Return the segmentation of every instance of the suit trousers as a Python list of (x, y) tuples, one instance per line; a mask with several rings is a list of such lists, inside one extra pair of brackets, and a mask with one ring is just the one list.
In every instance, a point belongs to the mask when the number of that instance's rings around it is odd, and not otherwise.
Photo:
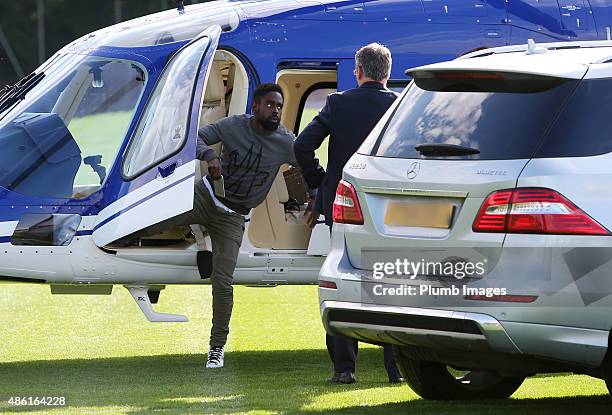
[[(326, 343), (327, 349), (334, 366), (334, 372), (338, 373), (347, 372), (355, 373), (356, 361), (358, 350), (358, 341), (339, 335), (332, 336), (328, 334), (326, 337)], [(390, 381), (399, 378), (400, 376), (393, 353), (392, 344), (383, 344), (384, 365)]]
[[(329, 356), (334, 366), (334, 372), (339, 373), (348, 372), (355, 373), (356, 364), (356, 360), (358, 352), (358, 341), (341, 335), (332, 336), (326, 333), (326, 344)], [(393, 352), (392, 344), (383, 344), (384, 360), (384, 365), (390, 381), (400, 377), (396, 364)], [(330, 236), (332, 232), (332, 226), (329, 226)]]

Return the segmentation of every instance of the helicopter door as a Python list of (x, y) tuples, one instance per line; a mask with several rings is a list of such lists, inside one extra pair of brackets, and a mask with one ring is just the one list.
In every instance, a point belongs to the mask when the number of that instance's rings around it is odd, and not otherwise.
[(196, 144), (198, 124), (206, 82), (221, 32), (220, 26), (214, 26), (201, 33), (193, 40), (176, 52), (166, 65), (150, 96), (126, 151), (121, 161), (121, 171), (114, 180), (123, 181), (118, 197), (114, 196), (98, 215), (93, 233), (93, 239), (97, 246), (103, 246), (130, 234), (190, 210), (193, 205), (194, 186), (196, 167)]

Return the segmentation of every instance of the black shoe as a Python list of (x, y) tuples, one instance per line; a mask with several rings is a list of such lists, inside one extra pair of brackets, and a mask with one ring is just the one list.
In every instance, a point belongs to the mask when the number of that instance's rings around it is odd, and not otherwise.
[(393, 377), (389, 377), (389, 383), (392, 384), (396, 384), (405, 382), (405, 380), (403, 377), (399, 376), (395, 376)]
[(328, 383), (335, 384), (352, 384), (356, 382), (356, 381), (354, 373), (350, 372), (346, 371), (348, 372), (335, 373), (332, 378), (328, 380)]

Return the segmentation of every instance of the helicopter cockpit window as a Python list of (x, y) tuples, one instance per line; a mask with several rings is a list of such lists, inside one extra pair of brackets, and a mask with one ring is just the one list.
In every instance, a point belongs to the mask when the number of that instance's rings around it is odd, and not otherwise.
[(197, 74), (210, 40), (208, 37), (203, 37), (183, 49), (173, 57), (164, 70), (151, 95), (128, 148), (123, 164), (122, 172), (125, 177), (132, 178), (151, 168), (178, 151), (184, 146), (187, 136), (188, 121), (190, 116), (190, 104)]
[(26, 95), (25, 99), (11, 110), (0, 123), (0, 146), (3, 150), (0, 154), (0, 186), (25, 195), (54, 198), (84, 198), (99, 189), (121, 146), (145, 86), (147, 75), (145, 69), (135, 62), (119, 59), (79, 55), (66, 55), (47, 70), (47, 76)]

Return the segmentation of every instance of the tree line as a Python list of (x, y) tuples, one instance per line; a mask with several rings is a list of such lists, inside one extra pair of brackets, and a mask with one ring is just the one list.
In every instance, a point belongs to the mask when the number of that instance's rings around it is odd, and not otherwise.
[[(73, 40), (85, 34), (118, 22), (176, 7), (175, 0), (106, 0), (102, 1), (86, 0), (22, 0), (16, 1), (0, 0), (0, 87), (7, 84), (13, 84), (23, 76), (31, 72), (39, 65), (41, 60), (50, 56), (56, 51)], [(185, 5), (204, 2), (208, 0), (184, 0)], [(41, 13), (44, 18), (39, 20)]]

